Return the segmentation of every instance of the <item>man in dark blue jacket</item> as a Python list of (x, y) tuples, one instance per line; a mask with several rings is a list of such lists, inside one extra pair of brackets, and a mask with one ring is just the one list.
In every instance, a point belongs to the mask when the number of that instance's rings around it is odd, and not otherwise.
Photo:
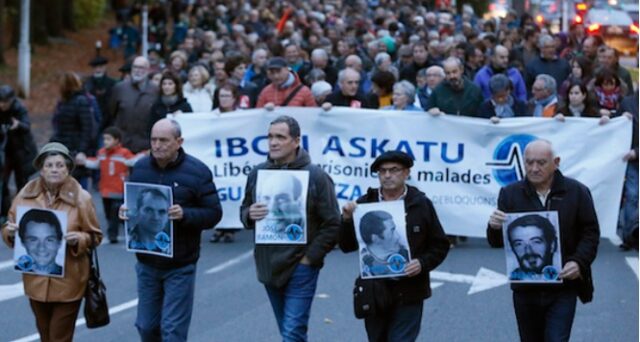
[[(138, 296), (139, 300), (136, 325), (142, 341), (186, 341), (192, 312), (195, 282), (196, 264), (199, 257), (201, 230), (213, 228), (222, 218), (222, 211), (212, 174), (208, 167), (200, 161), (184, 152), (181, 146), (183, 141), (179, 124), (169, 119), (161, 119), (153, 127), (151, 133), (151, 155), (142, 159), (135, 164), (129, 180), (135, 182), (167, 185), (173, 189), (173, 203), (168, 209), (169, 219), (173, 220), (174, 238), (173, 258), (144, 254), (136, 254), (137, 259), (136, 270), (138, 281)], [(120, 219), (127, 219), (126, 212), (127, 208), (123, 205), (120, 210)]]
[(526, 178), (502, 188), (498, 198), (498, 207), (490, 217), (487, 233), (489, 244), (493, 247), (504, 247), (502, 227), (506, 217), (504, 213), (536, 211), (557, 211), (559, 223), (561, 256), (563, 267), (559, 275), (563, 282), (550, 284), (512, 284), (514, 307), (521, 341), (569, 341), (578, 296), (583, 303), (591, 302), (593, 294), (593, 285), (591, 275), (591, 265), (596, 257), (600, 234), (598, 221), (589, 189), (578, 181), (564, 176), (558, 169), (560, 158), (555, 156), (550, 142), (543, 140), (537, 140), (528, 144), (524, 152)]
[[(423, 301), (431, 296), (429, 272), (436, 268), (445, 258), (449, 249), (449, 242), (444, 232), (432, 203), (425, 195), (416, 188), (405, 183), (409, 176), (413, 161), (407, 153), (395, 151), (387, 151), (378, 157), (371, 166), (371, 172), (377, 172), (380, 183), (380, 189), (368, 189), (367, 193), (355, 202), (347, 203), (343, 208), (342, 223), (340, 231), (340, 249), (345, 252), (355, 251), (359, 247), (356, 239), (353, 215), (357, 203), (365, 203), (403, 200), (406, 213), (406, 234), (412, 258), (405, 266), (406, 277), (365, 280), (380, 283), (379, 289), (385, 287), (390, 295), (389, 305), (385, 308), (378, 308), (375, 314), (365, 318), (365, 327), (370, 341), (415, 341), (420, 330), (423, 308)], [(375, 293), (376, 298), (383, 295)]]

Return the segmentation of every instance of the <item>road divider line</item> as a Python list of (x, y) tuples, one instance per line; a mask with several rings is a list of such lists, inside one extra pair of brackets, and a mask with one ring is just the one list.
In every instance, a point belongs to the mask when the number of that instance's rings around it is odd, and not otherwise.
[(249, 258), (253, 255), (253, 250), (250, 250), (236, 257), (225, 262), (206, 271), (205, 270), (205, 274), (212, 274), (220, 272)]
[(638, 276), (639, 269), (639, 259), (636, 257), (626, 257), (626, 261), (629, 267), (632, 269), (638, 279), (639, 275)]
[(9, 269), (13, 267), (15, 263), (14, 264), (14, 260), (8, 260), (6, 261), (0, 262), (0, 271), (5, 269)]
[[(205, 272), (207, 274), (211, 274), (220, 272), (230, 267), (239, 263), (252, 256), (254, 250), (250, 250), (232, 259), (226, 261), (210, 269)], [(109, 309), (109, 312), (111, 316), (134, 307), (138, 306), (138, 298), (126, 302), (118, 305)], [(30, 342), (39, 340), (39, 334), (38, 333), (30, 335), (11, 341), (14, 342)], [(81, 318), (76, 321), (75, 326), (77, 327), (82, 326), (86, 324), (85, 318)]]

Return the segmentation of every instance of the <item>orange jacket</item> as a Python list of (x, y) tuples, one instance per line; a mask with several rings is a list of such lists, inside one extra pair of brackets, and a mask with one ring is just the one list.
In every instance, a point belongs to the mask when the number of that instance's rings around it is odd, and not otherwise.
[(124, 193), (124, 182), (128, 176), (129, 172), (129, 167), (133, 166), (137, 160), (144, 156), (144, 153), (134, 155), (129, 149), (122, 147), (120, 144), (110, 149), (101, 148), (98, 152), (96, 157), (87, 158), (85, 166), (91, 169), (100, 169), (100, 175), (99, 190), (103, 198), (122, 198)]
[[(282, 89), (272, 84), (270, 84), (263, 89), (260, 94), (257, 103), (256, 108), (262, 108), (268, 103), (272, 103), (276, 106), (281, 106), (282, 104), (293, 90), (297, 88), (302, 83), (294, 72), (295, 80), (290, 86)], [(290, 107), (317, 107), (315, 100), (309, 88), (303, 85), (301, 89), (297, 92), (287, 105)]]

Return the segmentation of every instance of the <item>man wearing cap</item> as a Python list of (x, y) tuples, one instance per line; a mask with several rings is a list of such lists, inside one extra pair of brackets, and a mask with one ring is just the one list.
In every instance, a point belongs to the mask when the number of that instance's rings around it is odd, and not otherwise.
[(37, 149), (34, 138), (30, 129), (30, 122), (26, 107), (18, 100), (12, 87), (8, 85), (0, 85), (0, 124), (2, 128), (2, 134), (0, 134), (0, 149), (4, 154), (4, 163), (2, 177), (2, 205), (1, 216), (5, 217), (9, 209), (11, 202), (9, 187), (9, 181), (13, 172), (16, 188), (18, 191), (28, 182), (29, 176), (36, 171), (31, 164), (37, 153)]
[[(323, 170), (311, 162), (309, 155), (300, 145), (300, 126), (296, 120), (288, 116), (280, 116), (271, 122), (268, 132), (268, 142), (269, 152), (267, 161), (255, 167), (248, 176), (240, 217), (246, 229), (254, 229), (256, 221), (267, 220), (270, 209), (266, 198), (258, 198), (256, 188), (258, 170), (263, 169), (305, 172), (309, 172), (306, 210), (307, 222), (306, 226), (308, 239), (306, 244), (286, 245), (256, 245), (254, 254), (258, 279), (265, 287), (277, 321), (280, 333), (284, 341), (306, 341), (310, 311), (320, 271), (325, 257), (333, 248), (337, 242), (340, 217), (333, 181)], [(271, 193), (281, 192), (272, 188)], [(275, 201), (271, 201), (273, 205), (280, 205)], [(281, 182), (285, 189), (287, 182)]]
[[(84, 89), (96, 98), (101, 113), (108, 113), (108, 103), (112, 93), (112, 88), (116, 85), (116, 80), (108, 76), (106, 72), (108, 60), (100, 55), (92, 59), (89, 64), (93, 69), (92, 75), (86, 78), (84, 82)], [(105, 127), (102, 122), (99, 128), (99, 132), (100, 134)]]
[(413, 162), (412, 158), (406, 153), (398, 151), (387, 151), (380, 155), (371, 166), (371, 171), (377, 173), (381, 188), (369, 188), (366, 194), (354, 202), (347, 203), (342, 209), (342, 220), (339, 243), (342, 252), (351, 252), (358, 249), (353, 218), (353, 213), (359, 203), (367, 203), (403, 200), (406, 214), (406, 233), (412, 259), (406, 266), (405, 270), (407, 274), (405, 277), (367, 280), (381, 283), (378, 288), (386, 288), (390, 298), (390, 304), (385, 308), (379, 308), (375, 314), (365, 318), (365, 327), (370, 341), (415, 341), (419, 334), (423, 308), (423, 301), (431, 296), (429, 272), (436, 268), (445, 258), (449, 249), (449, 244), (432, 203), (424, 194), (416, 188), (406, 184)]
[(288, 68), (285, 59), (281, 57), (272, 57), (267, 64), (267, 76), (272, 82), (262, 90), (258, 98), (256, 107), (271, 109), (276, 106), (309, 107), (317, 107), (316, 102), (309, 88), (302, 83), (297, 75)]
[(119, 83), (113, 88), (113, 92), (108, 106), (109, 110), (105, 115), (103, 122), (103, 127), (115, 126), (122, 131), (122, 145), (130, 150), (134, 153), (138, 153), (149, 148), (149, 124), (151, 108), (157, 99), (158, 95), (158, 88), (149, 81), (147, 77), (150, 65), (148, 59), (142, 56), (137, 56), (131, 65), (131, 75), (130, 79)]

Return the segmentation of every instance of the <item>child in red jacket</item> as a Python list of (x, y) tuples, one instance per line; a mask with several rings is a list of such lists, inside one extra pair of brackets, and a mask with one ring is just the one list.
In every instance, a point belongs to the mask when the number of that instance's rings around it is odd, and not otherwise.
[(118, 209), (123, 204), (124, 186), (124, 182), (128, 176), (130, 167), (139, 159), (146, 154), (142, 153), (135, 155), (129, 150), (121, 145), (121, 131), (115, 127), (108, 127), (103, 132), (104, 147), (99, 150), (96, 157), (92, 157), (77, 161), (79, 164), (83, 164), (90, 169), (100, 169), (100, 174), (99, 189), (103, 202), (104, 209), (108, 224), (108, 236), (110, 243), (117, 243), (120, 221), (118, 217)]

